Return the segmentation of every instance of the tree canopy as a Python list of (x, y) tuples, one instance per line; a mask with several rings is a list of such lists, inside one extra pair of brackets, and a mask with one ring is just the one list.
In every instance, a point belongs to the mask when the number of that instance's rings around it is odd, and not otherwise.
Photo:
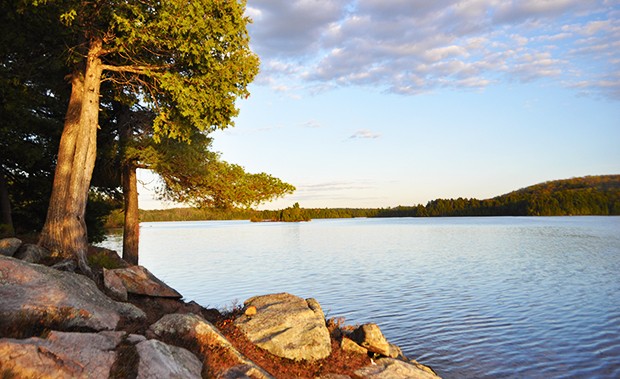
[[(244, 14), (245, 2), (236, 0), (158, 1), (131, 1), (27, 0), (15, 2), (2, 0), (2, 46), (0, 50), (0, 90), (2, 105), (1, 143), (7, 144), (0, 155), (0, 200), (16, 198), (18, 176), (35, 178), (37, 160), (45, 163), (44, 176), (48, 184), (53, 171), (53, 184), (44, 192), (51, 193), (47, 216), (39, 242), (60, 256), (81, 258), (87, 241), (85, 211), (93, 172), (95, 176), (94, 184), (110, 188), (120, 185), (118, 167), (131, 162), (134, 170), (144, 163), (177, 185), (184, 182), (172, 179), (174, 175), (183, 175), (202, 186), (200, 204), (212, 206), (244, 206), (258, 202), (276, 193), (291, 191), (292, 187), (266, 174), (248, 174), (241, 167), (223, 162), (210, 148), (208, 132), (234, 125), (233, 119), (238, 113), (236, 99), (249, 96), (247, 87), (258, 71), (258, 58), (250, 49), (246, 25), (250, 21)], [(120, 144), (121, 131), (118, 127), (119, 105), (134, 116), (149, 115), (148, 133), (139, 134), (132, 125), (129, 135), (130, 143)], [(216, 185), (206, 181), (205, 168), (212, 181), (231, 176), (236, 180), (235, 191), (227, 189), (215, 195)], [(200, 164), (194, 166), (184, 161), (186, 172), (180, 172), (178, 162), (200, 154)], [(138, 138), (149, 139), (138, 156), (132, 156), (131, 150)], [(7, 214), (15, 213), (2, 201), (2, 224)], [(271, 185), (270, 194), (256, 189), (257, 183)], [(176, 197), (173, 186), (165, 186), (164, 194)], [(10, 156), (14, 148), (23, 152), (17, 159)], [(97, 190), (95, 198), (107, 197), (107, 191)], [(24, 148), (29, 141), (37, 148), (30, 150)], [(196, 175), (204, 176), (199, 183)]]

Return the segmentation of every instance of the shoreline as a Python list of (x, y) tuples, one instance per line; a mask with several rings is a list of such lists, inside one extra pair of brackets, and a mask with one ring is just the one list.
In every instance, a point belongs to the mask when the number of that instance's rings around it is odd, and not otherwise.
[[(374, 323), (356, 327), (344, 325), (343, 320), (325, 318), (318, 302), (283, 293), (259, 296), (247, 300), (244, 307), (237, 307), (226, 313), (203, 307), (193, 301), (185, 302), (180, 294), (155, 277), (142, 266), (130, 266), (111, 250), (93, 247), (89, 251), (89, 261), (97, 275), (96, 284), (83, 276), (72, 272), (74, 268), (65, 262), (58, 262), (48, 256), (38, 256), (38, 262), (30, 255), (26, 256), (21, 245), (10, 255), (3, 251), (0, 257), (0, 289), (5, 300), (0, 302), (0, 312), (6, 321), (0, 331), (0, 351), (11, 352), (13, 357), (23, 348), (30, 352), (19, 359), (1, 363), (0, 370), (3, 375), (47, 372), (62, 372), (70, 368), (50, 366), (39, 367), (26, 358), (41, 359), (32, 348), (59, 349), (57, 341), (68, 338), (112, 336), (118, 340), (107, 374), (98, 377), (130, 377), (144, 369), (142, 362), (149, 359), (143, 349), (186, 350), (190, 361), (200, 363), (200, 377), (306, 378), (381, 378), (394, 372), (407, 373), (393, 378), (408, 378), (413, 371), (421, 378), (437, 378), (432, 369), (405, 357), (398, 347), (389, 343)], [(283, 311), (306, 315), (294, 325), (279, 326), (280, 330), (299, 330), (284, 342), (280, 332), (268, 338), (263, 335)], [(82, 298), (75, 304), (63, 303), (53, 304), (56, 289), (66, 291), (57, 298), (69, 298), (85, 291), (100, 299), (100, 304), (90, 306)], [(45, 289), (31, 279), (19, 279), (19, 272), (26, 270), (40, 281), (51, 280)], [(80, 346), (81, 342), (73, 342), (72, 350), (79, 355), (93, 349), (87, 344)], [(317, 344), (324, 346), (312, 356), (303, 356)], [(38, 290), (45, 292), (38, 303), (31, 295)], [(178, 354), (169, 352), (162, 357), (174, 361)], [(99, 318), (98, 312), (114, 314), (116, 307), (118, 315)], [(285, 309), (274, 309), (276, 303), (286, 303)], [(89, 375), (93, 372), (74, 372), (71, 376)], [(54, 284), (57, 279), (79, 284)], [(273, 345), (260, 345), (263, 339), (269, 339)], [(195, 364), (183, 363), (179, 369), (184, 369)], [(15, 301), (25, 301), (26, 305), (15, 306)], [(176, 326), (162, 326), (167, 320)], [(299, 345), (295, 351), (285, 346)], [(24, 309), (38, 309), (30, 313)]]

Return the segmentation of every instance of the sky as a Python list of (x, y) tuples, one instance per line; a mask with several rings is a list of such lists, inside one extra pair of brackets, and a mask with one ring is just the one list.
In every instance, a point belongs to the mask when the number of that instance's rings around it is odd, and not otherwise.
[[(247, 0), (246, 14), (254, 21), (248, 26), (252, 49), (261, 59), (261, 72), (250, 86), (251, 96), (238, 102), (240, 113), (234, 127), (213, 133), (214, 147), (226, 161), (243, 166), (249, 172), (265, 172), (297, 187), (296, 193), (260, 207), (264, 209), (280, 209), (298, 202), (303, 207), (388, 207), (423, 204), (437, 198), (489, 198), (544, 181), (591, 175), (620, 174), (620, 0), (356, 0)], [(141, 189), (140, 208), (149, 209), (175, 206), (154, 200), (151, 190)], [(150, 188), (156, 186), (156, 179), (142, 171), (139, 178)]]

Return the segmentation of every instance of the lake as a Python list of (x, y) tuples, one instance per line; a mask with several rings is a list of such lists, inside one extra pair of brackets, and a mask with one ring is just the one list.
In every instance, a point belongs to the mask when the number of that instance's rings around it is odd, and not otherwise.
[[(251, 223), (247, 221), (167, 222), (141, 224), (140, 263), (185, 296), (207, 307), (226, 308), (255, 295), (282, 292), (318, 299), (328, 317), (345, 317), (347, 324), (377, 323), (390, 341), (400, 346), (406, 355), (432, 367), (445, 378), (620, 378), (620, 217), (491, 217), (487, 218), (417, 218), (313, 220), (307, 223)], [(119, 250), (121, 245), (119, 237), (112, 236), (102, 245)]]

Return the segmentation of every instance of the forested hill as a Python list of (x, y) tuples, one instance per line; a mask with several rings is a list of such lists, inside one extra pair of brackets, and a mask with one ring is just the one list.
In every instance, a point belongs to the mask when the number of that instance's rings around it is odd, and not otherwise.
[(527, 215), (595, 215), (620, 214), (620, 175), (607, 175), (605, 176), (591, 176), (546, 182), (525, 188), (499, 197), (498, 199), (509, 203), (521, 201), (527, 205)]
[(514, 191), (507, 194), (484, 200), (472, 199), (439, 199), (428, 202), (425, 206), (391, 208), (379, 212), (376, 216), (383, 217), (424, 216), (548, 216), (571, 215), (620, 215), (620, 175), (606, 175), (604, 176), (590, 176), (545, 182)]
[[(507, 194), (484, 200), (460, 198), (456, 199), (437, 199), (429, 202), (425, 205), (401, 206), (390, 208), (302, 208), (297, 210), (307, 219), (368, 217), (429, 217), (452, 216), (550, 216), (573, 215), (620, 215), (620, 175), (606, 175), (604, 176), (590, 176), (545, 182), (514, 191)], [(236, 219), (282, 220), (287, 210), (270, 211), (195, 209), (190, 207), (165, 210), (141, 211), (141, 221), (156, 221)]]

